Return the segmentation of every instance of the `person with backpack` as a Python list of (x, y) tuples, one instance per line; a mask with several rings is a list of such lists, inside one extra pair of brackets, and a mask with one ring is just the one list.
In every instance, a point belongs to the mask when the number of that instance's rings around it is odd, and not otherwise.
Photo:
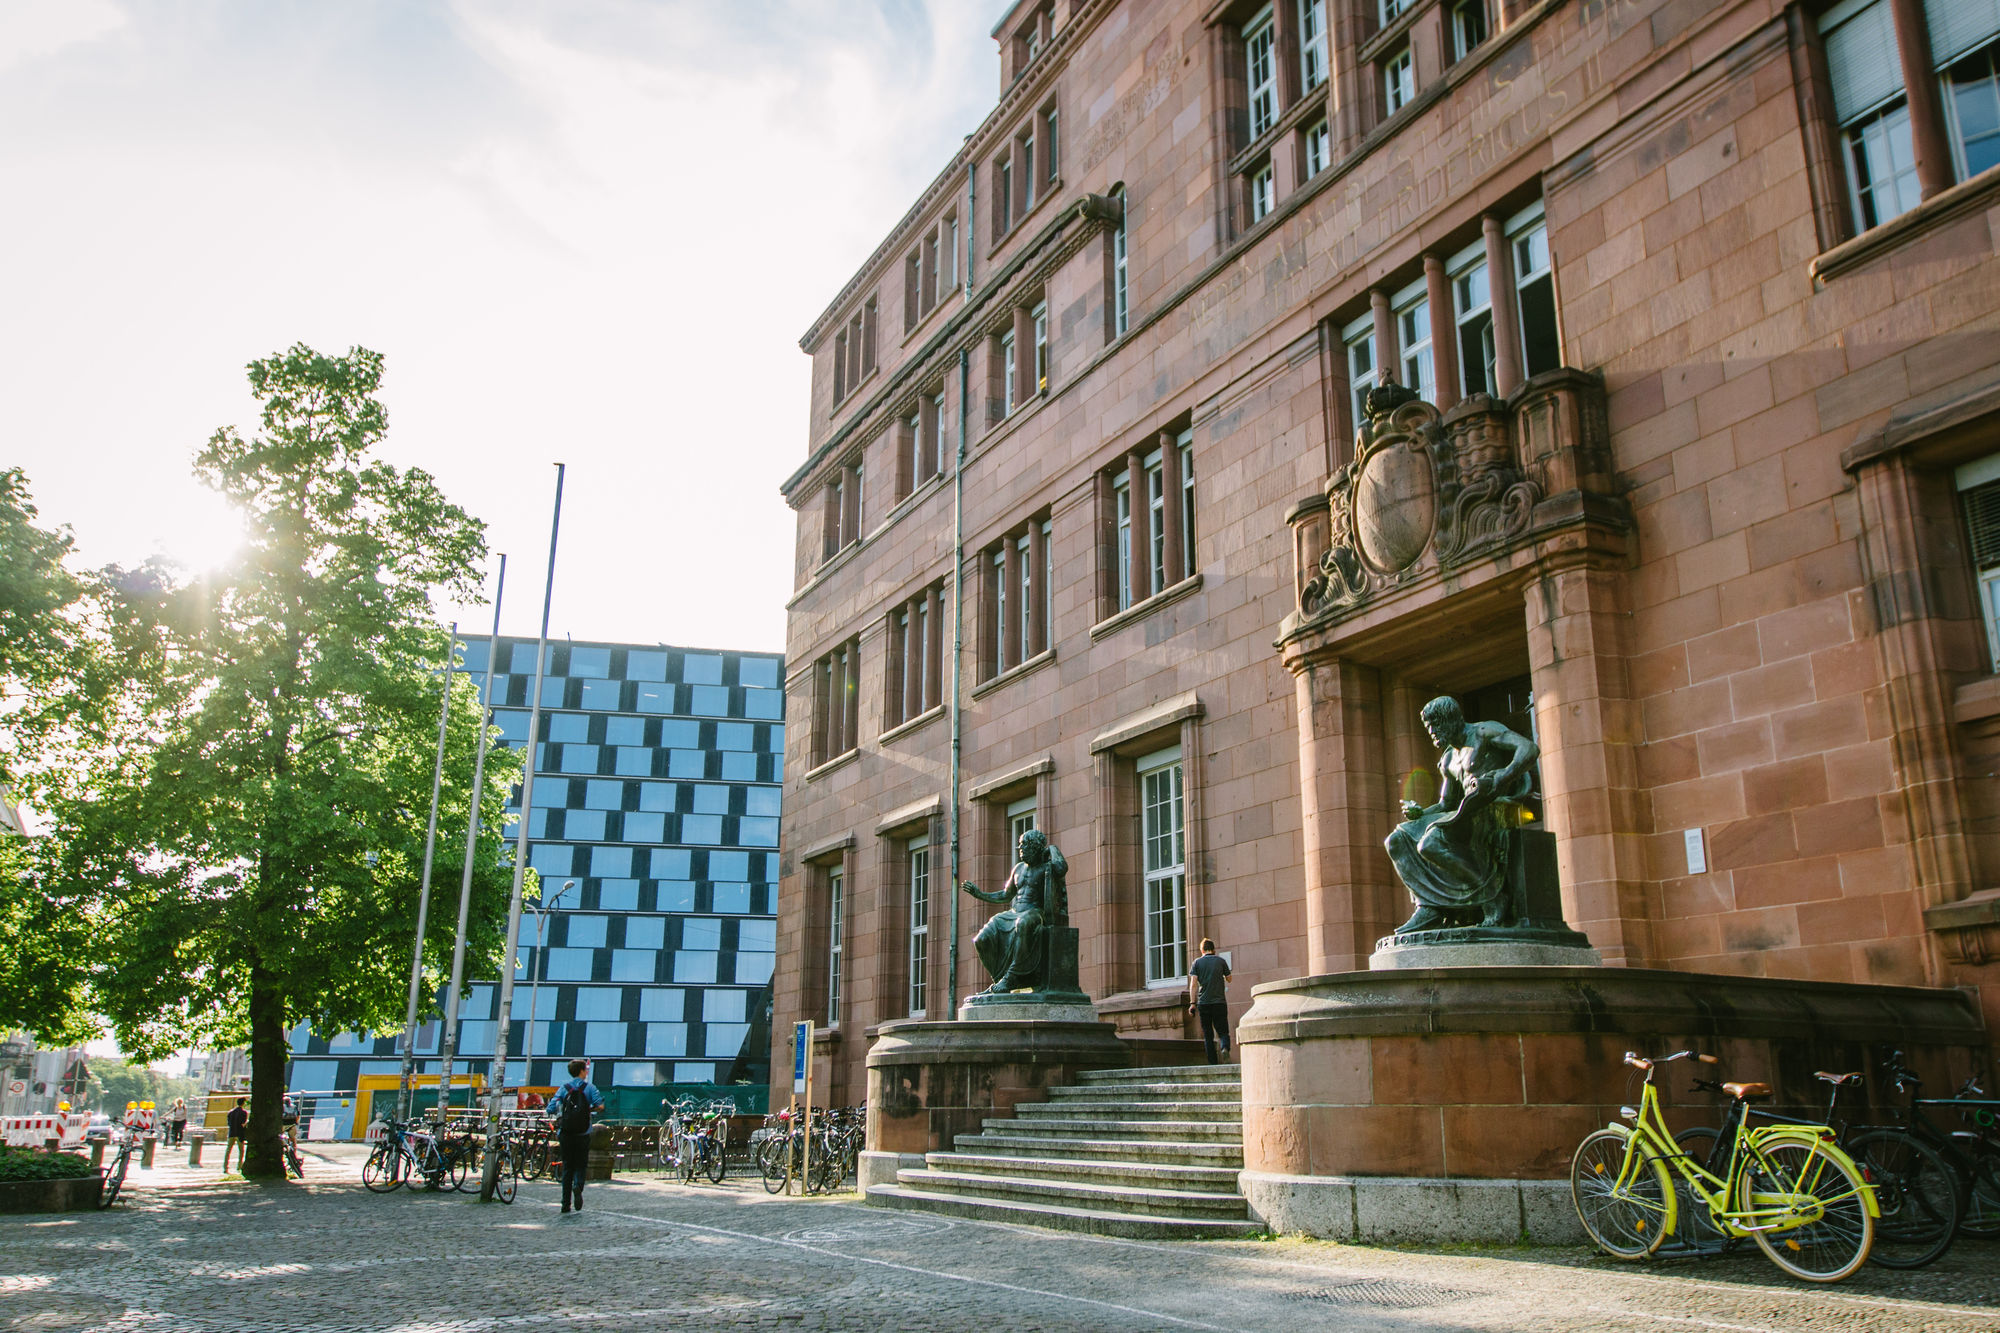
[(549, 1105), (550, 1120), (557, 1137), (562, 1167), (562, 1214), (581, 1210), (588, 1161), (591, 1118), (605, 1107), (603, 1095), (584, 1076), (590, 1064), (584, 1058), (569, 1061), (568, 1068), (572, 1078), (559, 1089)]

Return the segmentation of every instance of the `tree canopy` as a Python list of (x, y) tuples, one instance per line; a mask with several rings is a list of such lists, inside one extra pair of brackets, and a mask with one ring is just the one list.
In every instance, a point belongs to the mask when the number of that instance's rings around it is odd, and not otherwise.
[[(110, 1019), (122, 1050), (142, 1061), (184, 1046), (250, 1045), (252, 1122), (273, 1132), (253, 1139), (246, 1175), (283, 1176), (275, 1139), (289, 1028), (305, 1020), (328, 1029), (400, 1029), (429, 802), (447, 641), (432, 604), (440, 595), (476, 602), (485, 547), (482, 524), (446, 499), (430, 475), (373, 457), (386, 431), (379, 355), (360, 348), (332, 357), (298, 346), (249, 366), (250, 390), (262, 405), (261, 430), (247, 438), (225, 427), (195, 457), (195, 474), (244, 515), (245, 545), (229, 565), (187, 576), (161, 564), (106, 572), (101, 595), (103, 656), (118, 663), (117, 686), (95, 727), (70, 731), (65, 753), (44, 756), (34, 793), (55, 832), (36, 842), (31, 877), (43, 899), (89, 929), (80, 965), (90, 1008)], [(505, 914), (504, 808), (520, 757), (497, 746), (489, 756), (470, 932), (472, 966), (496, 969)], [(461, 874), (473, 756), (484, 714), (471, 680), (454, 676), (434, 885), (455, 887)], [(456, 914), (435, 910), (426, 933), (427, 972), (444, 970)]]

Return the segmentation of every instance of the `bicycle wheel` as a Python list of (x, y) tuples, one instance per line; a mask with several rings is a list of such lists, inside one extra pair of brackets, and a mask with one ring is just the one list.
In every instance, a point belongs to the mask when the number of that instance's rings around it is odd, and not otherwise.
[[(1631, 1144), (1631, 1131), (1621, 1127), (1607, 1127), (1584, 1138), (1573, 1157), (1571, 1179), (1573, 1205), (1586, 1232), (1599, 1249), (1616, 1257), (1636, 1260), (1647, 1256), (1659, 1247), (1666, 1234), (1667, 1193), (1672, 1187), (1665, 1164), (1642, 1144)], [(1622, 1189), (1618, 1184), (1629, 1149), (1643, 1155), (1633, 1166), (1629, 1182)]]
[(1732, 1195), (1744, 1212), (1761, 1211), (1768, 1217), (1775, 1206), (1813, 1217), (1802, 1225), (1775, 1231), (1757, 1230), (1751, 1235), (1766, 1257), (1788, 1274), (1812, 1282), (1834, 1282), (1851, 1275), (1866, 1260), (1874, 1238), (1874, 1219), (1865, 1202), (1865, 1182), (1845, 1155), (1818, 1141), (1787, 1140), (1762, 1145), (1756, 1154), (1745, 1155), (1743, 1168), (1732, 1184)]
[(677, 1171), (680, 1182), (684, 1184), (692, 1184), (695, 1178), (697, 1167), (697, 1148), (691, 1136), (683, 1134), (677, 1141), (676, 1148)]
[(720, 1140), (710, 1139), (705, 1146), (705, 1172), (709, 1181), (714, 1184), (719, 1184), (724, 1180), (726, 1171), (725, 1150)]
[(509, 1145), (498, 1149), (498, 1170), (496, 1178), (495, 1195), (502, 1203), (511, 1205), (514, 1201), (518, 1190), (518, 1176), (513, 1148)]
[(2000, 1151), (1970, 1133), (1953, 1133), (1952, 1146), (1959, 1150), (1964, 1194), (1964, 1209), (1959, 1228), (1963, 1233), (1984, 1238), (2000, 1235)]
[(757, 1163), (766, 1191), (772, 1194), (780, 1193), (785, 1183), (785, 1140), (779, 1136), (765, 1139), (759, 1146)]
[[(1692, 1183), (1676, 1172), (1673, 1176), (1673, 1184), (1677, 1194), (1677, 1237), (1688, 1244), (1699, 1246), (1718, 1245), (1724, 1250), (1736, 1247), (1739, 1238), (1726, 1235), (1716, 1225), (1706, 1200), (1696, 1192)], [(1682, 1131), (1675, 1136), (1676, 1146), (1695, 1164), (1720, 1177), (1727, 1171), (1728, 1161), (1714, 1162), (1715, 1148), (1721, 1132), (1713, 1126), (1696, 1126)]]
[(1844, 1147), (1874, 1186), (1880, 1211), (1869, 1261), (1886, 1268), (1909, 1269), (1930, 1264), (1950, 1250), (1963, 1212), (1957, 1176), (1940, 1152), (1902, 1130), (1883, 1128), (1857, 1134)]
[(99, 1209), (108, 1209), (114, 1204), (121, 1188), (129, 1165), (130, 1151), (126, 1150), (118, 1154), (111, 1169), (106, 1173), (98, 1202)]
[(474, 1155), (469, 1146), (449, 1151), (442, 1160), (451, 1190), (462, 1192), (468, 1189), (468, 1183), (479, 1179), (472, 1169)]
[(387, 1143), (380, 1143), (373, 1150), (362, 1168), (362, 1183), (370, 1192), (384, 1193), (391, 1192), (404, 1184), (404, 1155)]

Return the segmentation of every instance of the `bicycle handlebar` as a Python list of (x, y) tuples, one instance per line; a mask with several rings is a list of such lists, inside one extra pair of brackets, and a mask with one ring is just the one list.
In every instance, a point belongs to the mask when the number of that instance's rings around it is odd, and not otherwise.
[(1719, 1063), (1716, 1056), (1687, 1049), (1665, 1056), (1648, 1058), (1639, 1056), (1634, 1052), (1625, 1052), (1624, 1063), (1643, 1071), (1650, 1071), (1655, 1065), (1691, 1058), (1701, 1063), (1712, 1065)]

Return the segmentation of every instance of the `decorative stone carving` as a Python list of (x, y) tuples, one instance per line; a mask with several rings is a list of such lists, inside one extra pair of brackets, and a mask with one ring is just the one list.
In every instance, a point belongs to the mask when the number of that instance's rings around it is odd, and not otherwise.
[(1483, 395), (1473, 397), (1445, 417), (1406, 388), (1392, 383), (1372, 387), (1365, 399), (1366, 421), (1358, 434), (1353, 461), (1336, 472), (1327, 490), (1330, 531), (1315, 574), (1301, 588), (1300, 608), (1308, 617), (1335, 607), (1355, 605), (1422, 573), (1451, 567), (1515, 540), (1527, 530), (1540, 491), (1518, 470), (1509, 438), (1507, 413)]

